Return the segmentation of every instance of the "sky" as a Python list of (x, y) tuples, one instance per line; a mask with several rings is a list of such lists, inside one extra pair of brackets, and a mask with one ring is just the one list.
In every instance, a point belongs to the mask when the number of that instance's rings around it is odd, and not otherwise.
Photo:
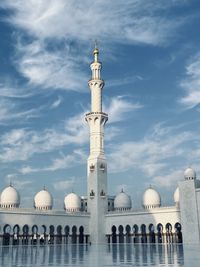
[(54, 208), (62, 209), (65, 195), (73, 191), (80, 195), (86, 195), (86, 166), (89, 153), (89, 130), (83, 116), (90, 110), (90, 92), (87, 83), (91, 77), (90, 64), (93, 59), (92, 52), (97, 39), (102, 65), (102, 76), (105, 81), (103, 93), (103, 111), (108, 113), (109, 117), (105, 130), (105, 151), (108, 163), (108, 193), (113, 196), (123, 188), (132, 198), (133, 208), (140, 207), (143, 193), (150, 184), (160, 193), (163, 205), (173, 205), (173, 194), (187, 167), (192, 166), (200, 176), (200, 29), (200, 2), (196, 0), (148, 0), (101, 0), (97, 1), (87, 0), (48, 0), (1, 0), (0, 7), (0, 192), (11, 183), (16, 187), (20, 194), (22, 207), (32, 207), (34, 195), (45, 187), (54, 196)]

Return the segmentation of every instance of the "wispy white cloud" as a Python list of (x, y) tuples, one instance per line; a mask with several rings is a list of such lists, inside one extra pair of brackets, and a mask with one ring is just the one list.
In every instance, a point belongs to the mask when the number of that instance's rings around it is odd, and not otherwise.
[(164, 175), (159, 175), (154, 177), (152, 181), (153, 181), (153, 183), (162, 187), (169, 188), (173, 186), (173, 187), (177, 185), (178, 185), (178, 181), (182, 180), (183, 178), (183, 170), (173, 170), (175, 171), (170, 171), (168, 174)]
[(115, 96), (117, 97), (113, 97), (110, 101), (110, 104), (104, 107), (105, 112), (109, 114), (109, 123), (111, 123), (118, 122), (122, 120), (127, 116), (128, 112), (134, 112), (134, 111), (143, 107), (140, 103), (135, 102), (128, 100), (123, 96)]
[[(59, 89), (82, 91), (84, 87), (84, 82), (88, 79), (80, 68), (80, 62), (86, 61), (85, 56), (88, 49), (88, 43), (95, 39), (100, 39), (105, 46), (116, 43), (131, 43), (151, 45), (166, 45), (174, 38), (178, 28), (187, 21), (187, 18), (179, 18), (170, 16), (170, 20), (166, 15), (166, 11), (179, 4), (178, 2), (170, 1), (165, 2), (134, 0), (123, 2), (116, 0), (114, 6), (112, 2), (104, 0), (95, 2), (89, 0), (83, 1), (68, 1), (62, 0), (56, 1), (50, 0), (47, 5), (43, 1), (25, 0), (14, 1), (9, 0), (0, 2), (0, 7), (13, 11), (5, 20), (21, 31), (16, 47), (16, 62), (17, 69), (28, 81), (32, 85), (39, 85), (44, 88)], [(124, 84), (131, 78), (122, 80)], [(29, 36), (28, 40), (22, 36)], [(59, 45), (56, 44), (59, 39)]]
[(52, 103), (51, 108), (54, 108), (52, 109), (59, 107), (62, 102), (63, 102), (63, 98), (61, 96), (57, 96), (59, 97)]
[(199, 53), (193, 57), (190, 61), (188, 65), (186, 65), (186, 75), (185, 79), (182, 80), (180, 84), (183, 89), (184, 89), (185, 93), (185, 94), (180, 100), (180, 101), (184, 106), (188, 108), (192, 108), (200, 103), (200, 53)]
[[(6, 19), (17, 27), (21, 28), (40, 39), (49, 38), (63, 38), (78, 39), (87, 41), (94, 37), (102, 39), (111, 38), (119, 42), (138, 42), (156, 45), (162, 43), (174, 32), (181, 22), (180, 19), (171, 17), (168, 19), (165, 15), (166, 9), (170, 10), (170, 8), (180, 4), (174, 1), (162, 2), (152, 1), (148, 2), (139, 0), (126, 1), (125, 4), (118, 0), (114, 4), (105, 0), (99, 1), (94, 4), (91, 0), (81, 1), (67, 1), (62, 0), (56, 1), (50, 0), (47, 5), (42, 1), (38, 1), (30, 0), (28, 4), (25, 0), (12, 1), (8, 0), (1, 3), (1, 6), (12, 10), (14, 12)], [(98, 32), (96, 26), (96, 25), (98, 25)]]
[(73, 190), (73, 188), (76, 182), (77, 182), (77, 178), (75, 177), (71, 177), (65, 180), (60, 181), (53, 183), (53, 188), (54, 186), (55, 190), (60, 191), (66, 191)]
[[(199, 150), (193, 145), (200, 140), (198, 133), (187, 131), (177, 131), (176, 127), (167, 127), (159, 125), (154, 127), (157, 130), (152, 130), (151, 132), (139, 140), (135, 141), (125, 142), (111, 147), (112, 151), (108, 154), (109, 166), (109, 170), (112, 172), (123, 172), (133, 170), (133, 169), (138, 170), (143, 173), (154, 183), (159, 181), (159, 186), (171, 186), (173, 182), (180, 179), (180, 173), (188, 164), (188, 158), (194, 164), (198, 163), (195, 154), (192, 155), (191, 151)], [(166, 182), (164, 178), (169, 176), (171, 177)], [(177, 161), (178, 166), (173, 165), (174, 161)], [(180, 167), (179, 171), (176, 170)], [(190, 147), (194, 147), (194, 150)], [(163, 175), (157, 175), (161, 173)]]

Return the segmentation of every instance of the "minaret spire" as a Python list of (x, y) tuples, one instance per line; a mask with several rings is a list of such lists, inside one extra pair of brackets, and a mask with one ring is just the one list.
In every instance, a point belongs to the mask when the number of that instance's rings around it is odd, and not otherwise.
[(89, 126), (90, 130), (90, 154), (88, 158), (87, 176), (88, 198), (88, 210), (90, 213), (90, 235), (91, 241), (97, 243), (105, 241), (104, 226), (105, 222), (104, 215), (107, 209), (107, 164), (104, 152), (104, 126), (108, 119), (108, 115), (102, 111), (102, 93), (104, 85), (104, 82), (101, 77), (101, 68), (102, 64), (99, 60), (99, 50), (95, 43), (95, 47), (93, 51), (94, 59), (90, 66), (92, 72), (92, 76), (88, 83), (91, 93), (91, 112), (87, 114), (85, 118)]

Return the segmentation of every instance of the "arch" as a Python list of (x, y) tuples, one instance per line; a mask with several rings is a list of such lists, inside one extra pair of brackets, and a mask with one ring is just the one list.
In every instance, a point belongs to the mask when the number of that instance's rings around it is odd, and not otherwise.
[(158, 243), (162, 243), (163, 241), (163, 226), (160, 222), (157, 226), (157, 235)]
[(67, 224), (64, 229), (65, 237), (65, 243), (68, 243), (68, 241), (70, 233), (70, 228)]
[(84, 228), (85, 227), (81, 226), (79, 228), (79, 243), (82, 243), (80, 244), (84, 243)]
[(124, 232), (124, 228), (121, 224), (118, 228), (119, 234), (119, 243), (124, 243), (124, 235), (123, 230)]
[(29, 232), (29, 226), (26, 224), (25, 224), (22, 229), (23, 234), (28, 234)]
[(153, 224), (152, 223), (148, 225), (150, 226), (148, 227), (149, 229), (149, 242), (151, 243), (155, 243), (155, 229)]
[(29, 232), (29, 227), (26, 223), (22, 228), (22, 244), (28, 244)]
[(5, 224), (7, 225), (4, 225), (3, 230), (3, 245), (9, 245), (10, 244), (10, 240), (11, 226), (9, 224)]
[(125, 229), (126, 231), (126, 243), (130, 243), (131, 241), (131, 229), (130, 225), (126, 225)]
[(167, 223), (165, 227), (166, 231), (166, 242), (168, 243), (172, 243), (173, 241), (172, 229), (172, 225), (169, 223)]
[(111, 229), (112, 233), (112, 243), (117, 243), (117, 237), (116, 233), (117, 229), (115, 225), (113, 225)]
[(183, 239), (182, 241), (182, 227), (180, 223), (178, 222), (177, 222), (174, 227), (175, 229), (175, 239), (176, 243), (182, 243)]
[(54, 242), (54, 233), (55, 229), (54, 225), (50, 225), (49, 227), (48, 242), (49, 244), (53, 244)]
[(38, 232), (38, 226), (37, 225), (33, 225), (32, 228), (32, 244), (37, 244)]
[(139, 228), (137, 224), (134, 224), (133, 229), (133, 237), (134, 235), (133, 241), (134, 243), (138, 243), (138, 234)]
[(141, 243), (147, 243), (147, 238), (146, 229), (146, 225), (144, 224), (142, 224), (140, 230), (141, 228)]
[(37, 225), (33, 225), (32, 228), (32, 232), (33, 234), (37, 234), (38, 232), (38, 226)]
[(3, 228), (3, 233), (6, 234), (6, 233), (10, 234), (11, 232), (11, 226), (8, 224), (6, 224)]
[(13, 231), (14, 235), (15, 233), (18, 234), (19, 234), (20, 230), (20, 228), (18, 224), (16, 224), (15, 226), (14, 224)]
[(77, 227), (74, 225), (72, 228), (72, 242), (73, 244), (77, 243)]
[(56, 230), (57, 234), (57, 241), (56, 239), (57, 243), (57, 244), (61, 244), (62, 242), (62, 226), (60, 225), (58, 225)]

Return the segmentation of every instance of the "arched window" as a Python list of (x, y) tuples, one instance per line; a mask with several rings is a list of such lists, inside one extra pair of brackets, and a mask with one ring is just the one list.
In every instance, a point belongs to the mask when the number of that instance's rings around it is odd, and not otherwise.
[(157, 226), (157, 233), (158, 243), (162, 243), (163, 241), (163, 226), (160, 222)]
[(117, 239), (116, 232), (117, 230), (115, 225), (113, 225), (111, 229), (112, 233), (112, 243), (117, 243)]
[(123, 243), (124, 241), (124, 235), (123, 231), (124, 229), (122, 225), (121, 224), (118, 228), (119, 234), (119, 243)]
[(77, 243), (77, 228), (78, 227), (74, 226), (72, 228), (72, 242), (73, 244)]
[(79, 243), (82, 243), (80, 244), (84, 243), (84, 228), (85, 227), (81, 226), (79, 228)]
[(177, 243), (182, 243), (182, 229), (181, 231), (182, 228), (180, 223), (178, 222), (177, 222), (174, 227), (175, 229), (175, 239)]
[(141, 226), (141, 243), (147, 243), (146, 227), (145, 223), (144, 225), (143, 223)]

